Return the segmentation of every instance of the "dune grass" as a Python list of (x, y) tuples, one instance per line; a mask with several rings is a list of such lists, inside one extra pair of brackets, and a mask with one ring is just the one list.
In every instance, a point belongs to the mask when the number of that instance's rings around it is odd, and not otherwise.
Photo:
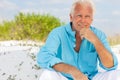
[(113, 36), (108, 36), (108, 40), (111, 46), (113, 46), (119, 44), (120, 44), (120, 34), (117, 34)]

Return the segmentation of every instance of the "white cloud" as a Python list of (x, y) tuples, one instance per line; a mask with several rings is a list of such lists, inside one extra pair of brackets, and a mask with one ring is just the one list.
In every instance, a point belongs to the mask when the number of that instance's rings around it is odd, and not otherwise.
[(3, 16), (0, 16), (0, 24), (4, 22), (2, 21), (4, 21), (8, 20)]
[(112, 12), (113, 15), (120, 16), (120, 10), (116, 10)]
[(110, 4), (119, 5), (120, 1), (120, 0), (92, 0), (95, 2), (99, 3)]
[(30, 13), (35, 12), (33, 13), (38, 13), (38, 10), (33, 9), (35, 10), (31, 9), (23, 9), (19, 11), (25, 13)]
[(12, 9), (13, 10), (18, 8), (19, 7), (15, 4), (6, 0), (2, 0), (1, 2), (0, 0), (0, 8), (3, 9)]
[(28, 6), (36, 6), (38, 3), (30, 1), (27, 1), (26, 4)]
[(107, 4), (107, 2), (113, 4), (117, 5), (116, 4), (118, 5), (120, 2), (120, 0), (105, 0), (106, 2)]
[(102, 2), (104, 0), (92, 0), (95, 2)]
[(40, 9), (37, 9), (33, 8), (35, 9), (29, 8), (25, 9), (21, 9), (20, 12), (28, 13), (32, 13), (32, 12), (37, 13), (41, 12), (39, 13), (53, 13), (57, 15), (66, 15), (64, 14), (68, 12), (69, 14), (70, 10), (69, 8), (57, 9), (59, 8), (53, 8), (45, 9), (47, 8), (43, 9), (44, 8)]
[(108, 19), (103, 18), (101, 19), (94, 19), (95, 22), (104, 23), (111, 21)]
[(43, 14), (47, 14), (48, 12), (44, 10), (40, 9), (42, 10), (34, 9), (22, 9), (19, 11), (26, 14), (29, 13), (34, 13), (39, 14), (37, 13)]
[(2, 23), (4, 19), (3, 16), (0, 16), (0, 23)]
[[(39, 3), (43, 4), (64, 4), (71, 3), (75, 0), (45, 0), (47, 1), (42, 1)], [(61, 5), (61, 6), (62, 6), (63, 5)]]
[(1, 24), (3, 20), (0, 15), (0, 24)]

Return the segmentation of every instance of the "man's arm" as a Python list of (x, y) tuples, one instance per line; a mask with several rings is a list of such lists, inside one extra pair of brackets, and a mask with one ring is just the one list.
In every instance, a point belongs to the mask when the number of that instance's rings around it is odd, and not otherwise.
[(97, 37), (93, 42), (94, 45), (98, 54), (100, 59), (102, 63), (105, 67), (110, 68), (114, 66), (114, 63), (112, 55), (104, 46)]
[(81, 72), (75, 67), (68, 64), (62, 63), (57, 63), (59, 64), (55, 64), (53, 67), (56, 71), (63, 72), (71, 75), (74, 79), (75, 80), (88, 80), (87, 76), (85, 75)]
[(100, 59), (102, 63), (105, 67), (110, 68), (114, 66), (114, 61), (111, 53), (106, 49), (102, 43), (94, 33), (88, 28), (84, 28), (80, 30), (80, 35), (85, 38), (91, 42), (92, 42), (95, 47)]

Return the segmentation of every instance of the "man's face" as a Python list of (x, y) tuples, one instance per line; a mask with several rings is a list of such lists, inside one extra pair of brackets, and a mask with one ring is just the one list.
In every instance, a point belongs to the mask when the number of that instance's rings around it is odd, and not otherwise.
[[(70, 14), (70, 20), (72, 22), (72, 29), (76, 31), (80, 31), (81, 28), (86, 27), (86, 28), (89, 28), (93, 20), (93, 12), (90, 6), (84, 6), (84, 5), (82, 6), (78, 4), (78, 5), (76, 5), (74, 11), (72, 14)], [(84, 6), (84, 7), (83, 6)]]

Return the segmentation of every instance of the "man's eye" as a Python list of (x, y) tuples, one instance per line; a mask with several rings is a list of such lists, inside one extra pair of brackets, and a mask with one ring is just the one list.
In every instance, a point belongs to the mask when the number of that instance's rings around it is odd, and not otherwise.
[(75, 16), (78, 18), (79, 18), (83, 17), (80, 15)]
[(78, 17), (83, 17), (80, 15), (78, 15)]
[(87, 18), (90, 18), (89, 14), (88, 16), (84, 16)]

